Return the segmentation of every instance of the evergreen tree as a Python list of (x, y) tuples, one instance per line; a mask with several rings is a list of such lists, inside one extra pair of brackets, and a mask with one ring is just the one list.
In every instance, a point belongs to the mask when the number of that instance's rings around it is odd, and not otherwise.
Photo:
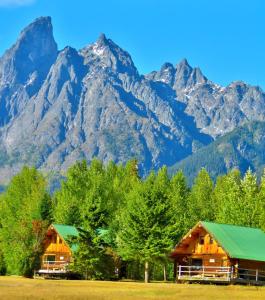
[(172, 223), (170, 219), (171, 213), (170, 209), (171, 207), (168, 198), (168, 190), (169, 180), (166, 173), (166, 169), (164, 168), (158, 172), (157, 177), (152, 171), (146, 180), (135, 185), (134, 189), (129, 192), (127, 198), (127, 206), (123, 213), (122, 218), (121, 227), (118, 236), (118, 240), (119, 252), (123, 259), (130, 260), (137, 260), (143, 262), (145, 265), (145, 282), (149, 282), (149, 265), (151, 261), (164, 258), (166, 253), (172, 248), (172, 242), (167, 231), (167, 225)]

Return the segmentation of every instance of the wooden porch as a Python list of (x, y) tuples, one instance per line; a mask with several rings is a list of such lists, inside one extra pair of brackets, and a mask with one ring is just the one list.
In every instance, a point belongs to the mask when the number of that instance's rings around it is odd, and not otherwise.
[(63, 274), (67, 273), (69, 264), (69, 262), (60, 260), (61, 261), (56, 261), (52, 260), (54, 261), (43, 261), (41, 268), (37, 273), (40, 274)]
[(233, 283), (237, 283), (259, 285), (265, 285), (265, 270), (257, 269), (248, 269), (229, 267), (204, 266), (187, 266), (179, 265), (177, 271), (177, 282), (203, 282), (228, 283), (226, 284)]

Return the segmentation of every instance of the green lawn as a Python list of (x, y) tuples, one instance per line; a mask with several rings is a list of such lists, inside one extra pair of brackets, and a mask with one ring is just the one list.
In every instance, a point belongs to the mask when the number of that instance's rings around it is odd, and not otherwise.
[(210, 285), (188, 284), (158, 283), (152, 283), (148, 284), (131, 282), (113, 282), (91, 281), (50, 280), (36, 279), (26, 279), (18, 277), (0, 277), (0, 298), (5, 300), (12, 299), (59, 299), (74, 300), (78, 299), (109, 300), (123, 300), (132, 299), (136, 300), (145, 299), (170, 299), (193, 300), (209, 299), (218, 300), (242, 300), (265, 299), (265, 287), (241, 286), (220, 286)]

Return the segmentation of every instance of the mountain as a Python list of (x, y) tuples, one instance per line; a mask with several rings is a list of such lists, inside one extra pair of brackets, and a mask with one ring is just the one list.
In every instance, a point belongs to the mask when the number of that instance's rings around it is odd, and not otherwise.
[(145, 174), (151, 169), (156, 169), (164, 165), (172, 166), (214, 140), (248, 121), (265, 121), (265, 93), (258, 87), (254, 87), (241, 82), (235, 82), (226, 87), (222, 87), (210, 81), (204, 76), (199, 68), (192, 68), (185, 59), (176, 65), (165, 63), (160, 70), (144, 75), (140, 75), (129, 54), (102, 33), (97, 41), (78, 50), (68, 46), (59, 51), (53, 36), (51, 17), (40, 17), (22, 31), (17, 41), (0, 59), (0, 182), (7, 180), (25, 164), (33, 165), (45, 171), (63, 172), (77, 160), (83, 159), (90, 160), (96, 156), (104, 162), (113, 161), (123, 163), (132, 158), (138, 158), (141, 173)]
[(265, 122), (255, 122), (250, 122), (217, 139), (217, 140), (188, 157), (170, 168), (170, 172), (174, 173), (178, 170), (182, 170), (187, 177), (190, 184), (191, 184), (201, 168), (206, 168), (214, 180), (219, 175), (224, 174), (234, 169), (239, 169), (243, 175), (249, 167), (259, 175), (257, 176), (261, 176), (265, 167)]
[(199, 68), (192, 68), (184, 58), (176, 67), (168, 63), (162, 66), (161, 70), (157, 72), (153, 72), (146, 76), (148, 79), (166, 83), (175, 91), (177, 99), (185, 104), (185, 113), (194, 118), (196, 126), (200, 131), (214, 138), (221, 136), (229, 132), (248, 121), (265, 121), (265, 95), (261, 88), (256, 86), (251, 86), (241, 81), (236, 81), (225, 87), (213, 83), (204, 76)]

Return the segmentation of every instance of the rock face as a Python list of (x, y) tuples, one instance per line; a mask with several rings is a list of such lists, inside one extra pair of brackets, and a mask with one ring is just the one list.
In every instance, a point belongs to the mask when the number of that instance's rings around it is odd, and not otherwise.
[(0, 125), (4, 125), (6, 124), (22, 111), (29, 99), (38, 91), (47, 75), (51, 66), (54, 62), (57, 56), (57, 45), (53, 37), (51, 19), (50, 17), (43, 18), (38, 19), (23, 30), (20, 35), (17, 41), (0, 59)]
[(22, 31), (16, 43), (0, 59), (0, 177), (8, 178), (8, 174), (14, 173), (25, 163), (34, 165), (45, 170), (65, 170), (77, 160), (86, 158), (89, 162), (94, 156), (106, 161), (124, 162), (131, 158), (138, 158), (142, 174), (165, 164), (171, 166), (209, 143), (215, 138), (232, 130), (237, 126), (249, 120), (264, 120), (265, 96), (260, 88), (250, 86), (242, 82), (233, 83), (226, 88), (218, 86), (207, 79), (198, 68), (192, 68), (185, 59), (175, 66), (169, 63), (164, 64), (160, 71), (153, 72), (145, 76), (139, 74), (129, 54), (102, 33), (96, 42), (78, 51), (68, 46), (59, 52), (53, 37), (50, 17), (40, 17)]
[(185, 104), (185, 113), (190, 116), (194, 117), (197, 128), (202, 132), (209, 135), (214, 138), (221, 136), (229, 132), (248, 121), (265, 121), (265, 93), (258, 87), (252, 86), (240, 81), (232, 83), (226, 87), (222, 87), (210, 81), (204, 76), (199, 68), (191, 68), (185, 59), (175, 66), (168, 63), (164, 64), (160, 71), (151, 73), (145, 76), (148, 79), (166, 83), (175, 91), (177, 99)]

